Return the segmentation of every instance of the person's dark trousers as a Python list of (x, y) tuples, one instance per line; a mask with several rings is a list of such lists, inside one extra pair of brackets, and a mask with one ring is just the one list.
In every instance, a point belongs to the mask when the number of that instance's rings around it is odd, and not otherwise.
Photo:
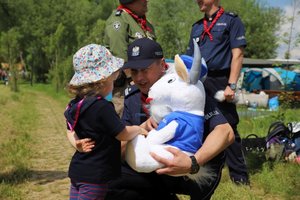
[[(235, 104), (227, 102), (218, 103), (218, 107), (224, 116), (232, 127), (234, 131), (235, 137), (235, 142), (231, 145), (225, 150), (226, 154), (226, 163), (229, 169), (229, 173), (232, 181), (243, 184), (249, 184), (249, 180), (248, 175), (245, 159), (242, 152), (240, 135), (237, 130), (237, 125), (239, 122), (239, 118)], [(204, 84), (206, 95), (210, 96), (214, 98), (215, 93), (220, 90), (224, 90), (227, 86), (229, 74), (230, 70), (222, 70), (224, 71), (209, 72)]]
[(190, 200), (207, 200), (211, 199), (211, 198), (219, 184), (222, 174), (222, 169), (224, 165), (225, 159), (225, 154), (222, 153), (222, 155), (219, 155), (219, 162), (214, 164), (210, 164), (209, 167), (211, 171), (211, 173), (215, 174), (214, 178), (208, 181), (204, 184), (200, 186), (195, 182), (185, 177), (183, 177), (163, 176), (163, 180), (169, 191), (173, 193), (180, 194), (188, 195), (190, 196)]
[(116, 180), (111, 181), (108, 186), (108, 192), (105, 200), (173, 200), (178, 200), (177, 194), (181, 194), (190, 195), (191, 200), (209, 200), (213, 194), (219, 183), (221, 178), (222, 173), (222, 169), (224, 165), (225, 161), (225, 153), (221, 153), (213, 159), (209, 165), (210, 171), (216, 175), (213, 179), (209, 181), (205, 184), (200, 187), (194, 182), (190, 180), (185, 177), (175, 177), (164, 175), (159, 175), (154, 172), (152, 173), (138, 173), (133, 170), (125, 163), (122, 167), (122, 177)]
[(151, 173), (138, 173), (133, 170), (125, 163), (123, 163), (122, 168), (122, 177), (116, 180), (110, 181), (108, 187), (108, 193), (104, 200), (154, 200), (152, 199), (159, 200), (178, 200), (176, 195), (169, 192), (166, 188), (162, 180), (161, 181), (161, 176), (157, 175), (155, 172)]
[(241, 143), (241, 139), (239, 134), (235, 127), (231, 127), (234, 129), (235, 137), (235, 139), (234, 143), (229, 146), (225, 151), (226, 155), (226, 163), (228, 167), (231, 180), (235, 183), (240, 184), (249, 184), (249, 180), (247, 168), (242, 150)]

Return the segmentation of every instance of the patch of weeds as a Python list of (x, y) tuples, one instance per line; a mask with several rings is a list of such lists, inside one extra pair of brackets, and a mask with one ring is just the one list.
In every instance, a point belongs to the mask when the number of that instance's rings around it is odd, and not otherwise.
[(0, 184), (0, 199), (7, 199), (18, 200), (22, 200), (23, 197), (22, 196), (21, 192), (10, 184), (7, 183), (3, 181), (1, 181)]
[(0, 179), (3, 185), (4, 184), (10, 184), (10, 185), (14, 184), (18, 184), (23, 182), (28, 179), (31, 175), (31, 171), (25, 166), (21, 165), (22, 166), (13, 166), (16, 168), (7, 172), (1, 174), (0, 172)]
[(289, 163), (279, 162), (277, 163), (267, 162), (265, 163), (264, 163), (262, 172), (260, 174), (256, 174), (253, 178), (257, 181), (261, 188), (263, 188), (266, 193), (273, 194), (277, 194), (285, 198), (285, 199), (289, 199), (293, 197), (298, 195), (298, 189), (300, 186), (299, 180), (300, 176), (299, 171), (299, 166), (295, 164)]
[(0, 105), (4, 106), (5, 105), (7, 104), (8, 100), (8, 98), (4, 97), (0, 97)]
[(20, 100), (20, 98), (18, 94), (12, 93), (11, 95), (11, 99), (14, 101), (19, 102)]
[(8, 183), (17, 183), (21, 182), (29, 176), (28, 165), (29, 167), (29, 159), (31, 155), (31, 152), (29, 146), (31, 138), (28, 134), (23, 134), (19, 136), (19, 137), (11, 139), (7, 142), (3, 144), (0, 146), (1, 150), (0, 154), (1, 160), (2, 169), (8, 168), (10, 169), (6, 172), (1, 171), (3, 172), (0, 175), (0, 180), (4, 181)]

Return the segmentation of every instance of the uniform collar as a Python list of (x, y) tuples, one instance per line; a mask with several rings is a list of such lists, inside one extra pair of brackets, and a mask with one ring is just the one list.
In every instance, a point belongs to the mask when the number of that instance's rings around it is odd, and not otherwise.
[(205, 18), (210, 22), (215, 18), (217, 14), (220, 9), (220, 6), (219, 9), (210, 17), (208, 17), (205, 13)]

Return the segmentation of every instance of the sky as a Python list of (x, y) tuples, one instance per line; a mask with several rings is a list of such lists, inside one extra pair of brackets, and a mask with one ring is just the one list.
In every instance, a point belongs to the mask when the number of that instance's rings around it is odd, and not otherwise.
[[(258, 0), (258, 2), (261, 2), (264, 6), (278, 7), (282, 9), (285, 15), (291, 17), (293, 12), (293, 9), (292, 4), (293, 0)], [(296, 33), (300, 33), (300, 15), (296, 15), (294, 23), (294, 27), (292, 35), (294, 39), (296, 35)], [(284, 57), (284, 53), (287, 51), (288, 47), (287, 45), (282, 43), (277, 50), (277, 58), (279, 58), (283, 59)], [(291, 47), (291, 59), (300, 59), (300, 46), (296, 47)], [(291, 23), (286, 23), (281, 26), (279, 33), (282, 33), (290, 30)], [(300, 13), (300, 0), (296, 0), (298, 1), (297, 11), (295, 12), (299, 11)]]

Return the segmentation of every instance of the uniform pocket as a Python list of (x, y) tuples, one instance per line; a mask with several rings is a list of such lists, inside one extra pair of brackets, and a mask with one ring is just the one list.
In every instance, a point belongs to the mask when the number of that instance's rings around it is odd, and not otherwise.
[(226, 28), (226, 26), (216, 26), (216, 28), (215, 26), (211, 32), (213, 36), (213, 40), (215, 40), (220, 41), (220, 42), (225, 40), (229, 38), (229, 33)]

